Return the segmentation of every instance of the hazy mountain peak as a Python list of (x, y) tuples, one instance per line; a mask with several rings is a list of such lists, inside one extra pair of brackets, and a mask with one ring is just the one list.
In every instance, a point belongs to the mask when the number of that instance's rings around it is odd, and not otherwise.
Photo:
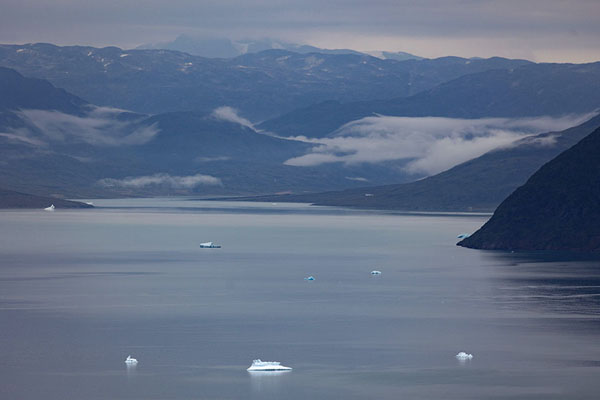
[(186, 34), (178, 35), (174, 40), (164, 42), (144, 44), (137, 47), (136, 49), (163, 49), (180, 51), (195, 55), (211, 58), (230, 58), (245, 54), (261, 52), (267, 50), (286, 50), (302, 54), (311, 53), (338, 54), (367, 54), (382, 59), (390, 59), (401, 61), (416, 59), (422, 59), (422, 57), (399, 51), (395, 52), (381, 51), (365, 52), (349, 49), (326, 49), (306, 44), (301, 44), (284, 41), (271, 38), (233, 40), (228, 38), (222, 37), (194, 36)]

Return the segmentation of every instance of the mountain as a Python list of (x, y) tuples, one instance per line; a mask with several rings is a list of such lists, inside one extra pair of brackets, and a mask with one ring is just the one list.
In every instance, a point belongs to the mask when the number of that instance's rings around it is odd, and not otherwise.
[[(327, 135), (346, 123), (376, 114), (396, 116), (434, 116), (462, 118), (500, 117), (557, 116), (572, 113), (587, 113), (600, 108), (600, 62), (587, 64), (526, 64), (515, 68), (493, 69), (461, 76), (409, 97), (405, 97), (388, 100), (380, 100), (343, 103), (332, 101), (312, 105), (264, 122), (258, 127), (287, 136), (302, 135), (320, 137)], [(472, 60), (472, 64), (486, 60)], [(421, 63), (427, 60), (420, 60), (412, 63)]]
[(23, 126), (24, 122), (15, 112), (15, 110), (24, 109), (33, 109), (54, 110), (79, 115), (83, 112), (87, 104), (84, 100), (61, 89), (56, 88), (47, 81), (38, 79), (26, 78), (14, 70), (7, 68), (0, 67), (0, 143), (10, 141), (6, 133), (7, 129), (17, 129)]
[(199, 37), (195, 37), (188, 35), (179, 35), (174, 40), (166, 42), (144, 44), (136, 47), (136, 50), (158, 50), (163, 49), (187, 53), (192, 55), (210, 58), (231, 58), (242, 54), (240, 47), (235, 44), (232, 40), (225, 38)]
[(319, 205), (344, 206), (377, 209), (389, 209), (409, 211), (491, 211), (514, 190), (525, 182), (539, 167), (589, 134), (600, 126), (600, 114), (580, 125), (558, 132), (550, 132), (524, 138), (508, 147), (497, 149), (438, 174), (410, 183), (370, 187), (366, 187), (321, 193), (279, 196), (265, 196), (258, 198), (266, 201), (278, 201), (307, 202)]
[(348, 177), (363, 176), (376, 184), (406, 180), (407, 176), (391, 163), (372, 166), (303, 167), (284, 165), (285, 160), (308, 153), (314, 144), (279, 138), (257, 132), (248, 123), (230, 116), (225, 118), (213, 113), (193, 112), (164, 113), (152, 116), (96, 106), (53, 86), (46, 81), (24, 77), (15, 71), (3, 68), (0, 72), (1, 103), (0, 122), (0, 187), (19, 192), (54, 197), (130, 196), (184, 194), (254, 194), (275, 191), (314, 191), (358, 186), (361, 182)]
[(101, 130), (110, 131), (114, 140), (118, 140), (118, 135), (126, 135), (141, 127), (140, 121), (148, 116), (114, 110), (109, 112), (110, 116), (106, 116), (106, 110), (100, 109), (82, 99), (54, 86), (46, 80), (25, 77), (16, 71), (0, 67), (0, 186), (6, 191), (11, 190), (19, 192), (6, 194), (11, 200), (20, 199), (27, 203), (39, 205), (41, 200), (31, 197), (35, 195), (51, 196), (51, 198), (74, 197), (79, 193), (75, 188), (87, 184), (95, 167), (94, 163), (82, 161), (90, 158), (78, 156), (83, 148), (95, 147), (89, 144), (104, 139), (97, 136)]
[(425, 57), (420, 57), (412, 54), (400, 51), (396, 52), (382, 51), (368, 52), (369, 54), (382, 59), (391, 59), (399, 61), (414, 60), (421, 60)]
[[(45, 195), (58, 193), (72, 197), (113, 196), (143, 196), (183, 194), (257, 194), (273, 191), (312, 191), (357, 186), (361, 183), (347, 178), (359, 174), (374, 182), (390, 182), (408, 179), (391, 163), (366, 167), (302, 167), (283, 165), (286, 159), (305, 154), (312, 145), (265, 135), (236, 123), (220, 120), (209, 114), (187, 112), (169, 113), (133, 120), (124, 125), (114, 121), (119, 115), (107, 115), (102, 121), (103, 128), (84, 135), (87, 123), (97, 123), (99, 118), (92, 115), (74, 122), (71, 115), (52, 113), (52, 124), (64, 119), (68, 125), (60, 125), (62, 137), (55, 135), (55, 125), (47, 127), (42, 124), (48, 115), (33, 112), (28, 125), (0, 142), (0, 152), (3, 156), (3, 167), (0, 171), (0, 185), (15, 190)], [(40, 117), (39, 132), (30, 127)]]
[(169, 50), (122, 50), (115, 47), (97, 48), (85, 46), (57, 46), (39, 43), (22, 45), (0, 45), (0, 65), (14, 69), (27, 76), (43, 79), (98, 106), (109, 106), (147, 114), (183, 111), (199, 111), (207, 113), (220, 106), (231, 106), (239, 109), (242, 115), (253, 121), (263, 120), (326, 100), (345, 102), (404, 97), (423, 91), (460, 76), (497, 68), (509, 69), (530, 63), (526, 61), (495, 58), (484, 60), (470, 60), (454, 57), (431, 60), (384, 60), (366, 55), (348, 54), (295, 53), (284, 50), (270, 50), (227, 59), (218, 58), (212, 59)]
[(544, 165), (523, 185), (502, 202), (488, 222), (474, 234), (458, 243), (459, 246), (481, 249), (522, 250), (557, 250), (595, 252), (600, 251), (600, 127), (575, 145)]
[[(346, 49), (324, 49), (313, 46), (291, 43), (267, 38), (265, 39), (252, 39), (232, 40), (228, 38), (220, 37), (195, 36), (183, 34), (178, 36), (172, 41), (153, 44), (145, 44), (137, 47), (136, 49), (146, 50), (151, 49), (161, 49), (178, 51), (209, 58), (232, 58), (241, 55), (251, 53), (255, 53), (267, 50), (286, 50), (298, 53), (351, 54), (363, 55), (366, 54), (354, 50)], [(418, 58), (407, 53), (401, 53), (404, 55), (403, 59)]]
[(4, 189), (0, 188), (0, 209), (23, 208), (27, 208), (40, 209), (48, 207), (53, 204), (57, 209), (68, 208), (92, 208), (92, 205), (80, 202), (72, 201), (50, 197), (37, 196)]
[(84, 100), (52, 85), (47, 81), (39, 79), (27, 78), (16, 71), (9, 68), (0, 67), (0, 111), (12, 110), (24, 108), (37, 109), (49, 109), (58, 110), (64, 112), (77, 114), (81, 112), (82, 107), (88, 103)]

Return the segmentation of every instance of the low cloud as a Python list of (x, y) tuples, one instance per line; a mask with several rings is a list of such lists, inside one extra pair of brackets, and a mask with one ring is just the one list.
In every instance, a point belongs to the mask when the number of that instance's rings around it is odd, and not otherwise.
[(199, 174), (187, 176), (174, 176), (164, 173), (159, 173), (154, 175), (134, 177), (129, 177), (122, 179), (117, 179), (107, 178), (99, 180), (98, 184), (105, 187), (119, 187), (140, 188), (150, 186), (166, 186), (174, 188), (181, 188), (188, 189), (203, 185), (223, 185), (219, 178), (208, 175)]
[(254, 126), (248, 119), (241, 117), (236, 109), (228, 106), (224, 106), (217, 108), (212, 112), (212, 116), (217, 119), (238, 124), (256, 131)]
[(26, 130), (20, 129), (16, 129), (11, 133), (0, 133), (0, 137), (6, 138), (8, 141), (22, 143), (20, 144), (25, 144), (37, 147), (40, 147), (46, 144), (42, 141), (28, 136)]
[(21, 110), (16, 112), (26, 124), (26, 128), (22, 128), (12, 133), (26, 140), (35, 138), (61, 142), (68, 141), (78, 141), (100, 146), (139, 145), (149, 142), (158, 134), (159, 130), (156, 124), (146, 125), (141, 123), (142, 118), (119, 118), (124, 112), (123, 110), (105, 107), (92, 107), (87, 113), (82, 116), (62, 113), (58, 111), (38, 110)]
[(227, 161), (231, 159), (231, 157), (227, 156), (217, 156), (211, 157), (203, 156), (199, 156), (194, 159), (194, 161), (199, 163), (212, 162), (223, 161)]
[(363, 177), (345, 177), (345, 179), (353, 181), (364, 182), (368, 182), (368, 179), (367, 179)]
[[(559, 131), (581, 123), (593, 116), (593, 114), (575, 116), (507, 119), (509, 118), (461, 119), (434, 117), (413, 118), (407, 117), (373, 116), (350, 122), (340, 128), (331, 136), (320, 139), (297, 137), (293, 139), (315, 144), (310, 153), (287, 160), (285, 165), (302, 166), (313, 166), (335, 162), (348, 164), (377, 163), (388, 161), (405, 160), (405, 169), (413, 173), (429, 175), (437, 173), (497, 148), (510, 146), (516, 141), (542, 132)], [(545, 139), (532, 142), (538, 145), (553, 145), (553, 139)]]

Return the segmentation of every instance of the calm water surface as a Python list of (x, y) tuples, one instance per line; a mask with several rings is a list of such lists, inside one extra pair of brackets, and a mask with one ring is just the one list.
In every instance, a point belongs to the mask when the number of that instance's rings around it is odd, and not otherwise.
[[(290, 204), (257, 204), (154, 199), (150, 200), (95, 200), (96, 210), (54, 211), (0, 211), (0, 399), (509, 399), (597, 399), (600, 395), (600, 268), (597, 260), (578, 259), (564, 254), (541, 255), (474, 251), (455, 246), (458, 233), (475, 231), (488, 216), (384, 214)], [(246, 369), (254, 358), (280, 361), (294, 370), (278, 374), (249, 374)], [(461, 350), (474, 354), (474, 360), (461, 363), (453, 356)], [(211, 240), (224, 246), (220, 249), (199, 249), (198, 243)], [(129, 369), (123, 361), (131, 353), (140, 363)], [(369, 274), (372, 269), (382, 270), (380, 277)], [(317, 279), (310, 282), (303, 279), (311, 274)]]

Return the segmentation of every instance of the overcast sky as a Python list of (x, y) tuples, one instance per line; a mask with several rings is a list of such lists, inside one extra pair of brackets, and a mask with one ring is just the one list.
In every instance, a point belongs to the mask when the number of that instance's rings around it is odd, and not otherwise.
[(181, 34), (220, 36), (236, 39), (268, 37), (329, 48), (349, 48), (366, 51), (371, 50), (405, 51), (427, 57), (435, 57), (449, 55), (486, 57), (495, 55), (539, 61), (583, 62), (600, 60), (600, 0), (289, 0), (167, 0), (0, 0), (0, 43), (50, 42), (58, 44), (115, 45), (127, 49), (143, 43), (168, 41)]

